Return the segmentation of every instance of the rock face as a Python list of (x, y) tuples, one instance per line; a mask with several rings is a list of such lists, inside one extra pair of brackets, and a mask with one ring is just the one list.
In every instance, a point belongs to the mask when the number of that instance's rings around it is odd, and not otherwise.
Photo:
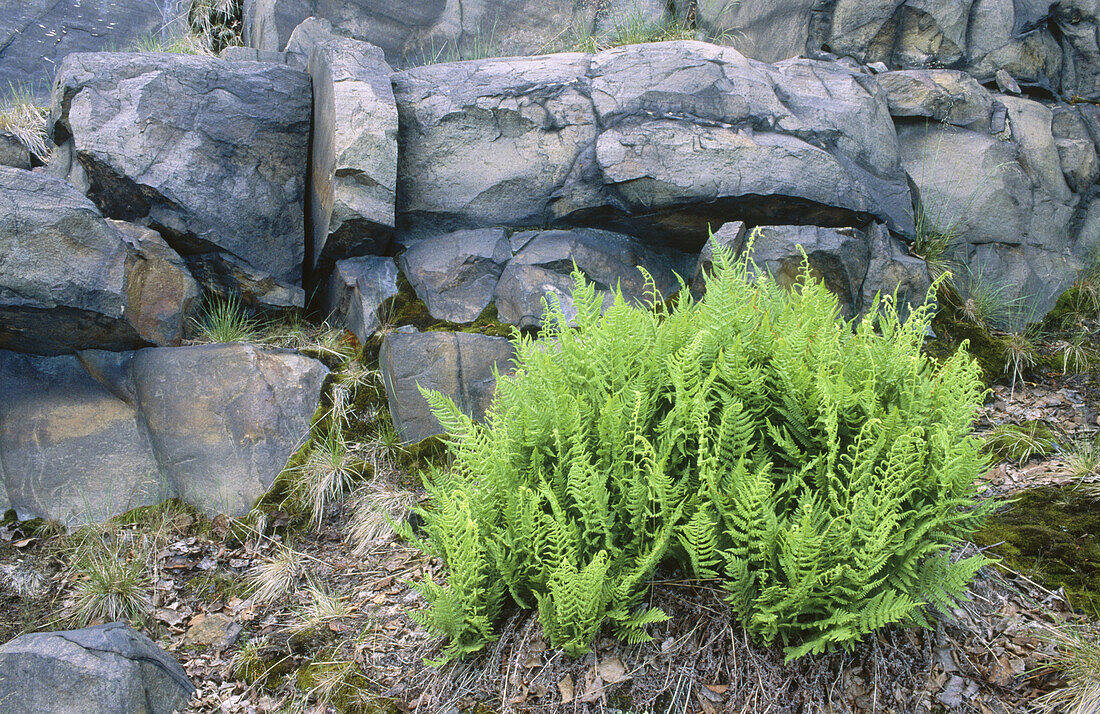
[(185, 320), (196, 303), (198, 288), (184, 266), (182, 259), (151, 231), (103, 219), (95, 205), (67, 183), (55, 178), (17, 169), (0, 167), (0, 286), (0, 348), (54, 354), (87, 348), (130, 349), (148, 344), (171, 345), (179, 342)]
[(181, 498), (210, 514), (242, 515), (265, 492), (307, 433), (327, 370), (320, 363), (290, 351), (263, 349), (240, 343), (179, 348), (153, 348), (129, 352), (84, 351), (74, 355), (46, 357), (0, 351), (0, 468), (9, 501), (21, 518), (41, 517), (67, 523), (89, 522), (172, 497)]
[(698, 0), (695, 13), (700, 26), (710, 37), (723, 38), (749, 56), (771, 62), (798, 56), (821, 56), (827, 53), (851, 57), (862, 63), (883, 63), (892, 69), (946, 68), (964, 70), (983, 83), (993, 81), (999, 74), (1023, 85), (1037, 87), (1068, 98), (1076, 96), (1092, 99), (1100, 98), (1100, 46), (1097, 29), (1100, 25), (1100, 6), (1081, 0), (830, 0)]
[(280, 283), (300, 285), (304, 252), (303, 194), (311, 108), (309, 76), (288, 66), (262, 62), (232, 62), (200, 56), (123, 53), (70, 54), (59, 71), (49, 125), (60, 153), (51, 166), (87, 193), (107, 217), (148, 224), (165, 236), (171, 246), (190, 260), (225, 258), (238, 261)]
[(186, 30), (186, 13), (191, 3), (181, 0), (110, 0), (95, 2), (58, 2), (54, 0), (0, 0), (0, 96), (11, 86), (28, 88), (39, 98), (48, 98), (50, 81), (65, 55), (76, 52), (102, 51), (111, 48), (125, 48), (136, 41), (152, 36), (166, 38), (183, 34)]
[(379, 307), (388, 299), (398, 294), (398, 269), (393, 259), (379, 256), (363, 256), (338, 261), (328, 283), (325, 295), (325, 313), (334, 323), (352, 331), (362, 345), (381, 327), (378, 313)]
[(695, 42), (671, 42), (620, 48), (596, 54), (500, 59), (423, 67), (394, 74), (394, 88), (402, 123), (399, 171), (399, 225), (415, 233), (427, 226), (465, 227), (585, 224), (650, 236), (688, 250), (698, 250), (706, 239), (706, 226), (736, 218), (765, 223), (795, 212), (800, 222), (833, 225), (865, 224), (874, 217), (905, 235), (912, 233), (910, 197), (885, 96), (873, 79), (838, 65), (804, 60), (771, 66), (748, 60), (734, 50)]
[(482, 417), (491, 402), (495, 387), (494, 368), (503, 374), (509, 371), (509, 361), (514, 354), (512, 346), (507, 339), (476, 334), (436, 332), (413, 333), (396, 332), (386, 335), (379, 358), (391, 415), (398, 434), (406, 442), (417, 442), (443, 431), (417, 387), (440, 391), (450, 397), (463, 412), (477, 419)]
[(400, 267), (419, 297), (426, 305), (431, 315), (438, 319), (458, 323), (472, 323), (492, 301), (494, 292), (505, 266), (512, 257), (509, 241), (503, 228), (461, 231), (420, 241), (407, 249), (400, 259)]
[[(600, 3), (593, 0), (421, 0), (411, 3), (400, 0), (244, 0), (244, 39), (249, 46), (266, 50), (283, 50), (295, 27), (312, 15), (329, 21), (339, 34), (372, 43), (382, 48), (391, 62), (402, 65), (417, 63), (427, 57), (467, 52), (471, 46), (490, 47), (499, 55), (537, 54), (552, 46), (555, 39), (569, 33), (575, 26), (588, 31), (598, 22), (605, 25), (614, 19), (602, 17), (622, 11), (623, 2)], [(639, 2), (647, 12), (656, 5), (655, 17), (663, 18), (665, 13), (657, 2)]]
[(316, 280), (324, 277), (338, 258), (367, 253), (381, 254), (387, 250), (394, 227), (395, 194), (397, 177), (397, 145), (398, 119), (390, 79), (391, 71), (379, 49), (363, 42), (342, 39), (325, 42), (314, 49), (308, 62), (314, 90), (311, 201), (312, 229), (312, 269)]
[(970, 269), (962, 281), (977, 280), (1003, 287), (1007, 297), (1028, 303), (1024, 313), (1038, 320), (1073, 281), (1100, 238), (1100, 226), (1083, 219), (1091, 204), (1072, 190), (1095, 181), (1097, 154), (1084, 114), (1068, 107), (1056, 113), (1043, 104), (1022, 98), (1002, 96), (996, 101), (1004, 107), (1003, 128), (999, 134), (918, 123), (899, 125), (898, 137), (905, 166), (919, 190), (922, 215), (929, 229), (957, 235), (956, 258)]
[(556, 230), (522, 234), (513, 237), (518, 249), (516, 256), (506, 267), (496, 287), (495, 298), (500, 321), (524, 328), (535, 327), (541, 323), (544, 296), (549, 292), (556, 295), (567, 317), (576, 315), (572, 300), (574, 263), (603, 294), (605, 309), (613, 299), (612, 290), (619, 287), (628, 300), (639, 304), (646, 299), (646, 280), (639, 266), (651, 275), (659, 292), (667, 298), (679, 289), (678, 275), (689, 278), (692, 257), (666, 248), (652, 248), (629, 236), (593, 229), (567, 230)]
[(31, 153), (13, 133), (0, 130), (0, 166), (12, 167), (27, 170), (31, 170)]
[(170, 714), (185, 707), (194, 689), (181, 666), (169, 655), (147, 637), (122, 623), (111, 623), (78, 630), (34, 633), (20, 636), (0, 646), (0, 700), (17, 706), (19, 710), (47, 714), (75, 714), (92, 711), (108, 714), (130, 714), (137, 711), (152, 714)]

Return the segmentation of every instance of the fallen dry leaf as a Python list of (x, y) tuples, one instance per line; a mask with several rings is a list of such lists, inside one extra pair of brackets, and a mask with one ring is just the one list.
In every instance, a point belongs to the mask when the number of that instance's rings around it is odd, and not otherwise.
[(567, 704), (572, 702), (575, 696), (573, 681), (571, 675), (567, 674), (559, 680), (558, 685), (563, 704)]

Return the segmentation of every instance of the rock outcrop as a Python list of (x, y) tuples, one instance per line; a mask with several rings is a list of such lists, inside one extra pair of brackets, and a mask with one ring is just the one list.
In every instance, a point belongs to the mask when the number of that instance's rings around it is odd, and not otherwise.
[(146, 636), (121, 623), (111, 623), (77, 630), (24, 634), (0, 646), (0, 700), (9, 711), (22, 711), (46, 714), (81, 714), (92, 711), (102, 714), (170, 714), (185, 707), (195, 689), (182, 668), (173, 658)]
[(210, 514), (243, 515), (266, 490), (307, 435), (327, 370), (320, 363), (288, 350), (265, 349), (243, 344), (223, 344), (178, 348), (150, 348), (132, 352), (84, 351), (74, 355), (38, 356), (0, 350), (0, 470), (9, 504), (21, 518), (44, 518), (70, 524), (102, 520), (135, 507), (178, 497)]
[[(49, 124), (58, 152), (50, 168), (86, 192), (107, 217), (146, 224), (161, 233), (172, 247), (190, 261), (240, 261), (277, 283), (300, 287), (304, 254), (304, 193), (311, 109), (309, 76), (304, 72), (284, 65), (262, 62), (233, 62), (201, 56), (129, 53), (69, 54), (59, 70)], [(246, 299), (260, 303), (263, 294), (245, 292)], [(211, 286), (238, 291), (247, 285)], [(203, 273), (216, 279), (217, 270)]]
[(364, 256), (345, 259), (337, 262), (326, 288), (324, 301), (326, 317), (334, 324), (340, 325), (354, 333), (362, 345), (382, 326), (378, 310), (386, 300), (398, 294), (398, 267), (392, 258), (377, 256)]
[(912, 234), (911, 199), (884, 93), (871, 77), (836, 64), (802, 60), (771, 66), (748, 60), (734, 50), (696, 42), (672, 42), (619, 48), (599, 53), (496, 59), (417, 68), (394, 74), (395, 93), (402, 122), (399, 167), (399, 226), (415, 233), (427, 226), (463, 227), (586, 224), (649, 237), (695, 251), (705, 242), (707, 225), (739, 218), (761, 223), (796, 214), (800, 222), (837, 226), (880, 220), (903, 235)]
[(136, 226), (105, 220), (92, 202), (63, 180), (33, 172), (0, 166), (0, 348), (54, 354), (89, 348), (131, 349), (152, 344), (163, 345), (179, 344), (186, 319), (196, 305), (199, 290), (180, 257), (154, 233)]

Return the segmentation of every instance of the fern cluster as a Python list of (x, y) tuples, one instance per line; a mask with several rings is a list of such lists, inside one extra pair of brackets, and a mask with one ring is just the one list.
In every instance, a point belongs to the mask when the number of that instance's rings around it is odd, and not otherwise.
[(516, 336), (516, 374), (501, 378), (485, 424), (475, 424), (439, 393), (424, 393), (447, 432), (454, 463), (425, 476), (429, 497), (421, 546), (444, 561), (450, 574), (445, 584), (428, 579), (417, 586), (431, 606), (413, 615), (421, 624), (450, 638), (444, 660), (476, 651), (494, 638), (494, 624), (507, 602), (536, 609), (549, 641), (571, 654), (583, 653), (604, 623), (630, 643), (647, 640), (646, 626), (667, 617), (644, 603), (648, 582), (658, 565), (678, 563), (694, 578), (719, 578), (744, 626), (764, 641), (782, 640), (789, 658), (855, 643), (866, 633), (892, 623), (924, 623), (927, 606), (949, 607), (984, 561), (980, 556), (952, 562), (948, 547), (970, 533), (993, 506), (976, 498), (974, 482), (988, 463), (970, 429), (983, 395), (978, 366), (962, 351), (936, 366), (920, 351), (932, 310), (925, 304), (902, 323), (891, 300), (882, 300), (861, 322), (844, 324), (835, 298), (804, 269), (801, 285), (792, 292), (757, 274), (755, 265), (718, 249), (703, 301), (693, 302), (685, 289), (669, 306), (653, 290), (647, 309), (628, 304), (619, 293), (604, 314), (600, 295), (576, 273), (572, 321), (549, 295), (540, 337)]

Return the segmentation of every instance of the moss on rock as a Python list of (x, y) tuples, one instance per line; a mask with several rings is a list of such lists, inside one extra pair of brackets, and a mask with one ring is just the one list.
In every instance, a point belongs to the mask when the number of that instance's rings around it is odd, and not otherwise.
[(1011, 503), (989, 518), (985, 526), (974, 534), (974, 542), (982, 546), (991, 546), (991, 552), (1002, 558), (1005, 565), (1051, 589), (1064, 588), (1072, 606), (1083, 610), (1094, 616), (1100, 615), (1100, 503), (1083, 492), (1072, 488), (1045, 487), (1026, 491)]

